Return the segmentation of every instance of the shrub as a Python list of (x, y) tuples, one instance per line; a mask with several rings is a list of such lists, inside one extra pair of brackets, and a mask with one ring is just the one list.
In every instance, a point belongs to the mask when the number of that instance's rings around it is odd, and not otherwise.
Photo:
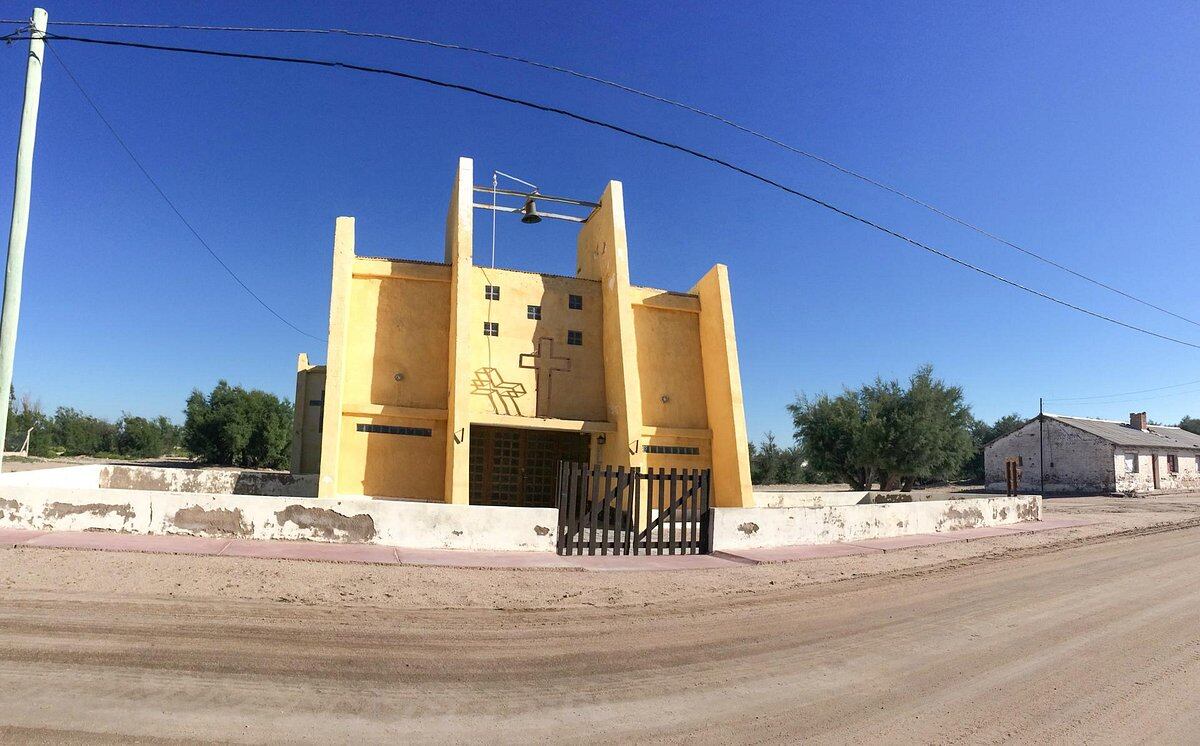
[(19, 450), (22, 446), (28, 433), (30, 438), (28, 454), (32, 456), (47, 457), (54, 455), (51, 433), (49, 427), (50, 421), (43, 412), (39, 401), (26, 394), (18, 401), (10, 388), (10, 394), (4, 450), (11, 452)]
[(158, 423), (143, 418), (124, 414), (118, 424), (116, 438), (117, 452), (123, 456), (142, 458), (159, 456), (170, 451), (163, 430)]
[(286, 468), (290, 455), (293, 408), (291, 403), (266, 392), (233, 387), (221, 380), (207, 397), (199, 390), (194, 390), (187, 401), (183, 436), (185, 447), (208, 463), (244, 467)]
[(66, 456), (95, 455), (103, 453), (115, 453), (118, 449), (118, 426), (105, 420), (84, 414), (72, 408), (61, 407), (56, 410), (50, 425), (51, 439), (56, 450)]

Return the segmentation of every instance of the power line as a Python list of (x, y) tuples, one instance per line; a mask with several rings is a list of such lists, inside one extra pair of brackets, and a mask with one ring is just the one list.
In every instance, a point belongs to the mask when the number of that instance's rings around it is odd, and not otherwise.
[[(1046, 399), (1043, 401), (1055, 403), (1079, 402), (1083, 403), (1099, 399), (1109, 399), (1115, 397), (1155, 392), (1170, 389), (1200, 384), (1200, 380), (1199, 380), (1134, 391), (1118, 392), (1102, 395), (1053, 399)], [(1177, 392), (1180, 393), (1194, 393), (1192, 392)]]
[(455, 90), (548, 113), (556, 114), (689, 155), (725, 168), (797, 197), (985, 276), (1030, 294), (1103, 321), (1153, 337), (1199, 350), (1200, 345), (1128, 323), (1045, 293), (968, 262), (878, 223), (733, 163), (685, 146), (567, 110), (505, 95), (466, 85), (449, 82), (392, 69), (367, 66), (340, 61), (149, 44), (135, 42), (48, 34), (47, 41), (72, 41), (97, 45), (193, 54), (204, 56), (297, 64), (386, 75), (451, 90)]
[[(1099, 407), (1117, 404), (1134, 403), (1170, 398), (1178, 396), (1200, 396), (1200, 388), (1191, 390), (1181, 391), (1145, 397), (1141, 396), (1135, 398), (1114, 398), (1110, 400), (1069, 402), (1044, 400), (1049, 403), (1054, 403), (1059, 407)], [(1116, 397), (1121, 395), (1112, 395)]]
[(52, 45), (47, 45), (50, 51), (83, 97), (124, 151), (158, 193), (163, 200), (196, 239), (239, 286), (265, 309), (281, 322), (296, 332), (320, 342), (326, 342), (325, 338), (311, 334), (301, 329), (280, 314), (248, 286), (212, 248), (181, 212), (128, 146), (83, 87), (70, 69)]
[[(63, 26), (153, 30), (171, 30), (333, 35), (387, 40), (471, 53), (522, 64), (582, 79), (680, 109), (715, 121), (800, 156), (820, 163), (841, 173), (893, 194), (966, 228), (1068, 274), (1142, 305), (1199, 327), (1200, 322), (1165, 308), (1073, 269), (974, 224), (913, 195), (812, 152), (794, 146), (753, 128), (695, 106), (601, 77), (569, 68), (481, 48), (402, 35), (341, 29), (287, 28), (174, 24), (143, 24), (110, 22), (56, 21), (53, 25)], [(0, 23), (20, 22), (3, 19)]]

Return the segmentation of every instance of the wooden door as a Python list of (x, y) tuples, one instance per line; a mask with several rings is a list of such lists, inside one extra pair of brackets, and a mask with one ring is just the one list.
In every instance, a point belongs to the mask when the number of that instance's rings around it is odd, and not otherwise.
[(590, 438), (588, 434), (531, 429), (472, 426), (470, 460), (470, 504), (524, 507), (556, 507), (556, 494), (558, 466), (561, 461), (584, 462), (589, 460)]

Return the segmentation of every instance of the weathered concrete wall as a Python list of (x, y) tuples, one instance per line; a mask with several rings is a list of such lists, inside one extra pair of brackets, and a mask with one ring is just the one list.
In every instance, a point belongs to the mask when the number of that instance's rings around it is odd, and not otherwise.
[[(180, 487), (199, 484), (195, 474), (210, 475), (207, 487), (229, 487), (225, 472), (210, 470), (172, 470), (88, 465), (0, 475), (0, 527), (46, 530), (105, 530), (137, 533), (369, 543), (416, 548), (484, 550), (554, 551), (558, 511), (546, 508), (518, 508), (384, 500), (359, 497), (313, 498), (183, 492)], [(1040, 497), (989, 497), (946, 500), (915, 493), (913, 502), (844, 504), (878, 497), (877, 493), (842, 492), (834, 493), (774, 493), (807, 496), (815, 507), (714, 508), (715, 549), (825, 543), (940, 531), (1041, 519)], [(134, 479), (128, 474), (105, 472), (112, 469), (143, 470), (152, 474), (140, 478), (163, 489), (103, 488), (100, 483)]]
[[(319, 499), (100, 488), (95, 486), (50, 486), (53, 477), (76, 483), (90, 477), (85, 473), (49, 475), (69, 469), (56, 469), (3, 477), (35, 474), (37, 478), (20, 480), (0, 479), (0, 527), (45, 530), (104, 530), (137, 533), (366, 543), (436, 549), (554, 551), (557, 511), (550, 509), (518, 508), (375, 500), (369, 498)], [(95, 485), (99, 470), (89, 466), (91, 480)]]
[(261, 471), (243, 471), (227, 469), (186, 469), (112, 465), (100, 467), (97, 486), (106, 489), (151, 490), (179, 492), (305, 497), (316, 497), (317, 475)]
[(0, 473), (0, 484), (13, 485), (42, 485), (64, 487), (94, 488), (99, 486), (100, 473), (104, 466), (99, 464), (87, 464), (85, 465)]
[[(1154, 461), (1157, 461), (1159, 477), (1158, 491), (1183, 491), (1200, 490), (1200, 465), (1195, 454), (1190, 452), (1173, 451), (1168, 449), (1150, 449), (1131, 447), (1116, 447), (1113, 459), (1116, 478), (1116, 491), (1140, 493), (1154, 491)], [(1175, 455), (1179, 471), (1174, 473), (1169, 470), (1169, 455)], [(1136, 470), (1127, 469), (1126, 455), (1133, 456)]]
[(757, 508), (718, 508), (714, 510), (713, 543), (716, 551), (805, 544), (822, 544), (999, 525), (1041, 520), (1041, 497), (1034, 494), (1014, 497), (1002, 496), (880, 504), (830, 505), (823, 507)]
[(910, 492), (850, 491), (818, 491), (814, 492), (761, 489), (756, 489), (754, 493), (755, 507), (770, 508), (803, 507), (821, 507), (846, 505), (918, 502), (936, 500), (959, 499), (949, 497), (944, 493), (937, 493), (916, 491)]
[(753, 493), (755, 507), (764, 508), (783, 508), (800, 507), (815, 508), (831, 506), (853, 505), (864, 501), (871, 491), (832, 491), (824, 492), (778, 491), (760, 490), (756, 489)]
[[(985, 449), (985, 477), (987, 490), (1002, 492), (1006, 489), (1005, 462), (1008, 457), (1019, 457), (1021, 461), (1020, 491), (1029, 493), (1064, 494), (1110, 493), (1116, 490), (1112, 445), (1099, 437), (1051, 419), (1045, 419), (1043, 441), (1039, 446), (1039, 422), (1035, 420), (1016, 431), (989, 444)], [(1040, 461), (1043, 448), (1045, 456), (1044, 490), (1040, 483)]]

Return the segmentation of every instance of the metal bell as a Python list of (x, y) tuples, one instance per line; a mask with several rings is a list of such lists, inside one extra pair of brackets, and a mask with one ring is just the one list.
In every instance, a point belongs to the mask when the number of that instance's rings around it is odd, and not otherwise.
[(542, 221), (542, 217), (537, 211), (535, 201), (533, 197), (528, 197), (522, 211), (523, 215), (520, 222), (527, 224), (535, 224)]

